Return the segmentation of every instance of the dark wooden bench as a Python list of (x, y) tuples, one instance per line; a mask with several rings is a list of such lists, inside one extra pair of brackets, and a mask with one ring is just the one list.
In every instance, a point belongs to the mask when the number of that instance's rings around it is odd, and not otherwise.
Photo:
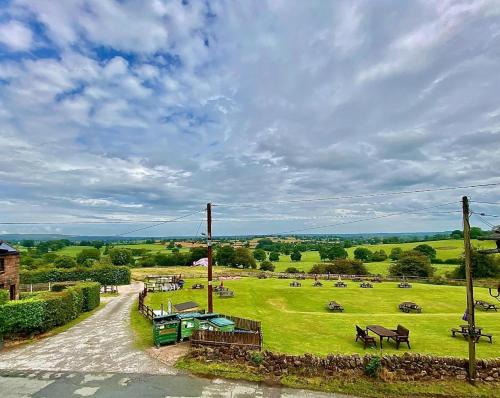
[(330, 301), (327, 306), (330, 311), (336, 311), (343, 312), (344, 310), (343, 306), (339, 304), (335, 301)]
[(192, 285), (192, 289), (204, 289), (204, 285), (199, 283)]
[(313, 283), (313, 287), (322, 287), (323, 285), (320, 281), (316, 281)]
[(402, 326), (403, 325), (398, 325), (396, 329), (392, 331), (396, 333), (396, 335), (394, 336), (388, 337), (388, 340), (391, 339), (395, 340), (397, 348), (398, 350), (401, 342), (406, 343), (409, 349), (411, 349), (409, 341), (409, 330)]
[(346, 288), (347, 286), (347, 284), (341, 281), (339, 281), (335, 283), (334, 286), (337, 287), (342, 288)]
[(356, 326), (356, 342), (357, 342), (359, 338), (364, 344), (364, 348), (365, 350), (368, 345), (372, 345), (376, 347), (377, 345), (375, 338), (373, 336), (369, 336), (367, 331), (364, 330), (357, 325)]
[(486, 311), (490, 310), (498, 311), (498, 307), (494, 304), (492, 304), (482, 300), (476, 300), (475, 305), (476, 308), (480, 308)]
[(409, 313), (412, 311), (419, 312), (417, 313), (421, 313), (422, 309), (422, 308), (415, 303), (411, 302), (401, 302), (403, 303), (399, 304), (399, 308), (402, 312)]
[(371, 283), (367, 282), (364, 282), (360, 284), (360, 287), (363, 288), (373, 288), (373, 285)]

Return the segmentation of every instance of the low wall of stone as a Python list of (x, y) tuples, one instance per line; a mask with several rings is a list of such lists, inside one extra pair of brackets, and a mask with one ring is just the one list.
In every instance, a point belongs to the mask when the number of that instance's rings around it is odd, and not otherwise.
[[(285, 375), (310, 376), (322, 376), (329, 377), (346, 373), (363, 375), (367, 365), (375, 355), (329, 355), (325, 357), (320, 357), (308, 354), (298, 356), (274, 353), (267, 351), (258, 353), (237, 347), (201, 347), (190, 350), (190, 357), (200, 360), (231, 362), (241, 363), (254, 368), (257, 372), (278, 377)], [(438, 357), (416, 354), (405, 353), (401, 355), (382, 355), (380, 359), (385, 379), (405, 381), (421, 380), (466, 379), (468, 362), (466, 359), (447, 357)], [(477, 371), (478, 379), (487, 382), (500, 382), (500, 358), (493, 359), (478, 359), (477, 364)]]

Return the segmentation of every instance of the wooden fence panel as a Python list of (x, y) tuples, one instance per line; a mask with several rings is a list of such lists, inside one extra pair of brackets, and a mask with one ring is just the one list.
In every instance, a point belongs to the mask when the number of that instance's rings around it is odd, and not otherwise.
[(262, 347), (262, 343), (261, 334), (258, 332), (248, 333), (230, 332), (226, 332), (203, 330), (195, 330), (190, 340), (192, 345), (211, 345), (215, 346), (220, 345), (225, 345), (229, 346), (234, 345), (260, 350)]

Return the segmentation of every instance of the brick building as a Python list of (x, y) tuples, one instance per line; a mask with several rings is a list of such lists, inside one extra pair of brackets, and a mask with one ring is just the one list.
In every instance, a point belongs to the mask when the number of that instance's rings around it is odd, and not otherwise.
[(18, 299), (19, 295), (19, 277), (20, 259), (20, 255), (18, 251), (4, 242), (0, 240), (0, 289), (7, 289), (10, 293), (10, 300)]

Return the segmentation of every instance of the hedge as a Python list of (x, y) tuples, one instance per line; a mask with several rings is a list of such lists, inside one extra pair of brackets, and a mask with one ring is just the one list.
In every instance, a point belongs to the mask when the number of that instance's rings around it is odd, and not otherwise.
[(90, 281), (98, 282), (102, 285), (125, 285), (130, 283), (131, 276), (130, 269), (125, 266), (100, 266), (96, 267), (88, 268), (51, 269), (29, 270), (22, 270), (20, 274), (20, 282), (24, 284), (55, 282), (92, 280)]
[(9, 301), (10, 296), (9, 291), (4, 289), (0, 289), (0, 305), (4, 304), (8, 301)]
[(0, 334), (28, 334), (42, 330), (45, 313), (46, 304), (45, 301), (37, 298), (30, 298), (32, 299), (10, 301), (0, 307)]
[(46, 292), (38, 293), (35, 297), (22, 300), (12, 301), (0, 306), (0, 334), (13, 335), (26, 335), (38, 332), (43, 332), (51, 329), (55, 327), (63, 325), (76, 318), (83, 312), (92, 310), (98, 306), (100, 302), (100, 284), (93, 282), (87, 282), (69, 286), (65, 290), (58, 292)]

